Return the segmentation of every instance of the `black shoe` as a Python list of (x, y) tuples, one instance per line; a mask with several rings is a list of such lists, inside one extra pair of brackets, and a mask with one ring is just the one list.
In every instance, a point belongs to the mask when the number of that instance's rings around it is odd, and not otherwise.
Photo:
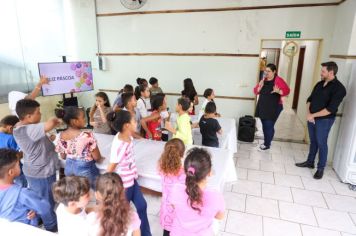
[(315, 174), (314, 175), (314, 179), (321, 179), (323, 176), (323, 172), (325, 171), (321, 170), (317, 170)]
[(306, 161), (301, 163), (298, 163), (294, 164), (298, 167), (305, 167), (313, 169), (315, 168), (314, 164), (310, 164), (310, 163)]

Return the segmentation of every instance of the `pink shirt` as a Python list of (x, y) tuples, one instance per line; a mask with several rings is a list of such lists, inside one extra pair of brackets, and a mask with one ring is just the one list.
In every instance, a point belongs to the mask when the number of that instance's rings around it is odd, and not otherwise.
[(117, 133), (114, 138), (111, 149), (110, 163), (116, 163), (118, 164), (115, 170), (116, 173), (119, 174), (123, 182), (124, 188), (128, 188), (134, 185), (134, 180), (138, 177), (136, 163), (135, 165), (135, 160), (133, 156), (133, 139), (131, 136), (131, 142), (126, 142), (119, 139), (118, 136), (121, 133)]
[(185, 183), (185, 177), (186, 177), (183, 169), (181, 169), (177, 176), (173, 175), (164, 175), (162, 172), (160, 173), (162, 181), (162, 195), (160, 211), (160, 223), (163, 229), (168, 230), (166, 231), (171, 231), (171, 229), (174, 217), (174, 209), (172, 205), (170, 200), (171, 196), (171, 192), (174, 185), (178, 183), (183, 184)]
[[(289, 95), (290, 91), (290, 89), (286, 82), (280, 77), (278, 76), (276, 76), (275, 81), (275, 86), (276, 86), (284, 93), (281, 96), (280, 102), (278, 103), (283, 104), (282, 96), (283, 97)], [(257, 95), (259, 94), (258, 90), (259, 84), (258, 84), (254, 87), (254, 90), (253, 90), (256, 96)], [(265, 80), (265, 78), (262, 79)]]
[(78, 136), (70, 140), (65, 140), (61, 138), (61, 134), (55, 149), (56, 152), (62, 154), (66, 154), (66, 158), (76, 159), (88, 161), (92, 161), (93, 160), (92, 155), (92, 151), (97, 147), (97, 143), (94, 137), (92, 132), (81, 132)]
[(213, 231), (212, 226), (214, 220), (217, 213), (224, 212), (225, 207), (223, 195), (215, 191), (206, 189), (203, 192), (202, 207), (200, 205), (201, 213), (191, 208), (190, 204), (188, 202), (188, 197), (185, 191), (187, 186), (180, 184), (176, 184), (173, 188), (171, 194), (171, 202), (174, 206), (175, 210), (175, 215), (172, 227), (170, 233), (171, 236), (208, 236), (213, 235)]

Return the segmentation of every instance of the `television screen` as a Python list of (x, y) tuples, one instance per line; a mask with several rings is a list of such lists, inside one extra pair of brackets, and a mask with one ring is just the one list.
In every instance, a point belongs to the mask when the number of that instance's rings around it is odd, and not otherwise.
[(58, 94), (73, 93), (88, 91), (93, 90), (93, 77), (92, 73), (91, 62), (62, 62), (60, 63), (38, 63), (39, 72), (40, 76), (44, 76), (48, 78), (50, 84), (43, 84), (42, 89), (43, 96), (58, 95)]

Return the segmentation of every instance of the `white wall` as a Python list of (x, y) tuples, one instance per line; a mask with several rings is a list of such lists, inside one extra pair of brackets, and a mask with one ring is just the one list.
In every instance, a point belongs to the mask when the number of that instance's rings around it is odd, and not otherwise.
[[(334, 25), (334, 15), (336, 7), (317, 7), (315, 8), (297, 8), (239, 11), (171, 14), (160, 14), (106, 17), (98, 17), (98, 29), (100, 41), (100, 52), (104, 53), (117, 52), (121, 53), (126, 52), (179, 52), (196, 53), (204, 52), (260, 54), (261, 39), (276, 38), (284, 38), (286, 30), (301, 30), (303, 38), (324, 38), (326, 47), (322, 55), (327, 58), (332, 32), (329, 27)], [(252, 89), (257, 81), (258, 71), (258, 58), (238, 57), (107, 57), (108, 71), (94, 71), (94, 82), (96, 89), (119, 89), (126, 83), (134, 84), (137, 77), (157, 77), (164, 91), (178, 93), (182, 90), (182, 81), (188, 77), (192, 78), (199, 94), (203, 94), (204, 88), (211, 87), (215, 89), (217, 95), (248, 97), (254, 97)], [(260, 1), (226, 1), (203, 0), (195, 1), (169, 1), (157, 0), (148, 2), (142, 10), (182, 9), (261, 5)], [(242, 100), (221, 100), (220, 111), (224, 116), (233, 117), (238, 117), (245, 114), (254, 114), (254, 102)], [(98, 13), (119, 12), (126, 12), (118, 0), (97, 0)], [(287, 1), (264, 1), (263, 5), (276, 4), (287, 4)], [(88, 106), (93, 100), (92, 95), (84, 100)], [(297, 1), (305, 3), (309, 1)]]

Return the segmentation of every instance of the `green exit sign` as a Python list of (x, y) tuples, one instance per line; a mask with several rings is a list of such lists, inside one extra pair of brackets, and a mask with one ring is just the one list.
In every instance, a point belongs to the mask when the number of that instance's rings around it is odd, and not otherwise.
[(285, 37), (286, 38), (300, 38), (301, 36), (301, 31), (287, 31)]

